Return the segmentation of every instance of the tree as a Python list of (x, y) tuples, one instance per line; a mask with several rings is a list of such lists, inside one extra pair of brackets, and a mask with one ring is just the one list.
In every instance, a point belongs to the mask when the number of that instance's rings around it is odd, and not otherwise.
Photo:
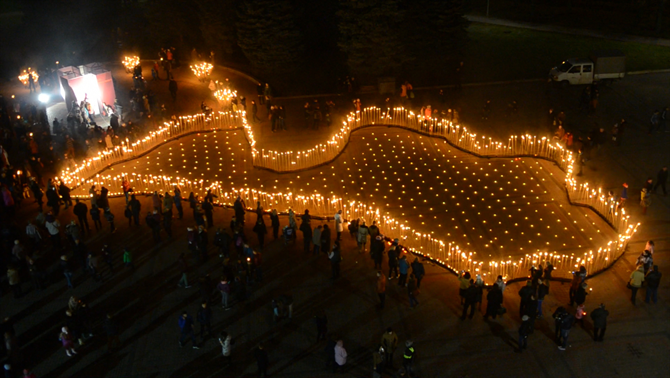
[(467, 21), (463, 16), (463, 0), (442, 0), (438, 1), (426, 0), (406, 0), (407, 13), (406, 20), (403, 24), (403, 34), (408, 52), (414, 59), (414, 66), (418, 68), (433, 67), (460, 61), (464, 52), (467, 35)]
[(294, 22), (293, 9), (289, 0), (243, 0), (240, 4), (238, 11), (238, 19), (236, 24), (238, 44), (244, 54), (253, 66), (265, 73), (274, 74), (281, 74), (298, 71), (303, 60), (304, 47), (301, 34)]
[(200, 20), (200, 28), (204, 40), (209, 48), (224, 54), (224, 59), (231, 60), (235, 52), (237, 40), (235, 25), (237, 18), (236, 5), (236, 1), (232, 0), (196, 0), (199, 7), (198, 15)]
[(347, 55), (347, 64), (352, 74), (361, 75), (368, 80), (372, 77), (383, 75), (394, 75), (398, 73), (403, 63), (408, 60), (401, 36), (401, 24), (403, 20), (403, 12), (399, 9), (399, 0), (340, 0), (339, 21), (340, 40), (338, 44), (343, 53)]

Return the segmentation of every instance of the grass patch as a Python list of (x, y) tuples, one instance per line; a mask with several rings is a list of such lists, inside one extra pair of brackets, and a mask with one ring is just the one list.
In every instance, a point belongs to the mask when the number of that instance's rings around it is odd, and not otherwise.
[(670, 68), (670, 48), (666, 47), (630, 42), (625, 42), (555, 33), (545, 32), (491, 25), (472, 23), (468, 29), (469, 42), (464, 60), (466, 68), (464, 73), (466, 82), (480, 82), (538, 78), (546, 78), (549, 70), (567, 58), (588, 57), (592, 51), (600, 50), (619, 49), (627, 55), (626, 66), (627, 71), (649, 70)]

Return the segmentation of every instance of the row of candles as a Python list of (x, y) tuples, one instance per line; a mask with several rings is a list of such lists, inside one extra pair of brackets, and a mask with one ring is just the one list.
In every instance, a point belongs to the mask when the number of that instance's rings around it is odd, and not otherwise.
[(531, 156), (544, 158), (554, 161), (562, 167), (566, 168), (566, 156), (569, 152), (559, 145), (552, 143), (551, 139), (545, 137), (539, 138), (531, 135), (511, 136), (506, 144), (494, 141), (490, 138), (472, 133), (465, 127), (453, 123), (447, 119), (428, 118), (416, 114), (410, 110), (402, 108), (392, 108), (383, 109), (376, 107), (370, 107), (357, 112), (349, 114), (339, 131), (335, 133), (329, 141), (317, 145), (310, 149), (302, 151), (276, 151), (260, 149), (253, 157), (253, 165), (279, 172), (286, 172), (311, 168), (331, 161), (339, 155), (348, 143), (352, 131), (364, 127), (375, 125), (390, 125), (443, 138), (456, 147), (481, 156), (490, 157)]
[(291, 193), (271, 193), (253, 189), (233, 189), (226, 191), (220, 182), (213, 182), (208, 186), (204, 186), (204, 180), (189, 180), (184, 178), (134, 173), (126, 177), (122, 174), (105, 176), (99, 175), (85, 182), (74, 194), (75, 198), (89, 198), (86, 188), (92, 185), (108, 187), (110, 196), (122, 196), (120, 183), (124, 178), (128, 178), (136, 195), (171, 192), (178, 186), (185, 198), (190, 191), (202, 197), (209, 188), (217, 197), (215, 202), (221, 206), (231, 206), (239, 195), (249, 210), (254, 209), (258, 201), (265, 210), (275, 209), (284, 214), (291, 208), (296, 214), (296, 221), (300, 223), (299, 216), (308, 208), (311, 215), (332, 218), (339, 209), (343, 210), (343, 217), (349, 221), (356, 219), (364, 219), (370, 224), (375, 221), (382, 234), (391, 239), (398, 238), (401, 245), (410, 252), (420, 255), (456, 272), (463, 270), (481, 275), (485, 282), (491, 284), (499, 274), (506, 280), (526, 277), (531, 266), (552, 264), (556, 270), (554, 276), (558, 278), (569, 278), (572, 271), (576, 270), (583, 264), (591, 274), (605, 269), (624, 252), (628, 241), (640, 225), (629, 225), (612, 240), (600, 248), (581, 253), (566, 254), (558, 252), (542, 251), (504, 260), (485, 261), (474, 251), (467, 251), (454, 244), (436, 238), (428, 234), (419, 232), (406, 225), (407, 221), (399, 221), (392, 216), (362, 202), (348, 201), (335, 197), (325, 197), (318, 194), (306, 195), (298, 195)]
[(123, 60), (122, 61), (123, 66), (124, 66), (127, 73), (132, 73), (136, 66), (140, 65), (140, 58), (137, 56), (125, 56)]
[(19, 81), (25, 86), (29, 86), (29, 76), (32, 74), (35, 83), (37, 83), (39, 78), (39, 76), (37, 72), (30, 67), (28, 69), (24, 69), (22, 73), (18, 76)]

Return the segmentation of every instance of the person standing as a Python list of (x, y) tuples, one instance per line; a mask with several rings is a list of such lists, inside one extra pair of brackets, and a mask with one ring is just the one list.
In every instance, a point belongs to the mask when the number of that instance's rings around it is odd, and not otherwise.
[(522, 322), (519, 328), (519, 330), (518, 352), (521, 353), (523, 349), (527, 349), (527, 339), (532, 330), (532, 326), (530, 320), (530, 318), (527, 314), (522, 317)]
[(393, 357), (396, 349), (398, 345), (398, 338), (396, 334), (389, 326), (386, 331), (381, 338), (381, 343), (380, 343), (384, 350), (385, 355), (384, 356), (385, 367), (393, 369)]
[(341, 261), (340, 246), (338, 241), (336, 241), (331, 251), (328, 256), (331, 263), (332, 275), (333, 280), (339, 278), (340, 272), (340, 265)]
[(338, 210), (334, 217), (336, 233), (337, 233), (336, 241), (340, 242), (341, 238), (341, 234), (343, 231), (343, 223), (344, 221), (342, 215), (342, 210)]
[[(267, 230), (263, 221), (262, 218), (259, 218), (256, 223), (256, 224), (253, 229), (257, 236), (259, 244), (261, 250), (263, 250), (264, 246), (264, 241), (265, 235), (267, 232)], [(307, 246), (307, 250), (309, 243), (309, 239), (307, 239), (305, 243)]]
[(526, 315), (528, 305), (531, 297), (534, 293), (534, 289), (532, 285), (532, 281), (528, 280), (526, 286), (522, 287), (518, 293), (520, 297), (520, 316)]
[(459, 282), (459, 290), (460, 304), (463, 305), (465, 304), (465, 297), (467, 289), (470, 287), (471, 276), (469, 272), (461, 271), (461, 273), (458, 278)]
[(228, 304), (228, 300), (230, 292), (230, 285), (226, 277), (222, 276), (220, 281), (217, 285), (217, 290), (221, 293), (222, 297), (222, 306), (225, 310), (229, 310)]
[(212, 321), (212, 309), (208, 306), (207, 302), (202, 302), (201, 306), (198, 311), (197, 316), (197, 320), (200, 325), (200, 336), (201, 340), (204, 340), (204, 332), (206, 328), (209, 337), (212, 337), (211, 325)]
[(222, 348), (222, 355), (224, 359), (224, 363), (228, 365), (232, 365), (231, 355), (231, 351), (232, 337), (227, 331), (222, 331), (218, 340)]
[(462, 315), (460, 320), (465, 320), (468, 308), (470, 308), (470, 312), (469, 317), (471, 319), (474, 317), (475, 307), (477, 296), (477, 288), (475, 287), (474, 280), (470, 279), (469, 286), (465, 292), (465, 297)]
[(661, 169), (658, 173), (656, 182), (653, 187), (651, 191), (654, 195), (656, 191), (656, 190), (659, 186), (662, 188), (664, 197), (665, 196), (667, 196), (666, 185), (666, 184), (668, 177), (668, 170), (667, 166), (665, 166), (661, 168)]
[(542, 309), (542, 305), (545, 297), (548, 293), (549, 289), (550, 288), (546, 285), (544, 280), (538, 280), (537, 299), (537, 317), (538, 319), (542, 318), (543, 314)]
[(642, 214), (646, 216), (647, 210), (651, 204), (651, 192), (646, 188), (642, 188), (640, 198), (641, 198), (640, 205), (642, 208)]
[(386, 283), (386, 278), (383, 274), (381, 270), (377, 272), (377, 276), (376, 287), (377, 293), (380, 300), (380, 309), (383, 309), (385, 305)]
[(388, 279), (391, 280), (399, 276), (398, 267), (398, 259), (399, 247), (395, 241), (389, 250), (388, 255), (388, 260), (389, 272)]
[(413, 308), (418, 305), (418, 300), (415, 298), (418, 294), (418, 289), (416, 285), (416, 279), (413, 273), (412, 273), (409, 278), (407, 285), (407, 289), (410, 308), (414, 309)]
[(139, 200), (138, 201), (133, 193), (131, 196), (130, 202), (129, 200), (128, 205), (131, 211), (131, 219), (135, 218), (134, 219), (135, 225), (139, 225), (139, 217), (141, 209), (141, 204)]
[(317, 225), (319, 226), (315, 227), (312, 233), (312, 243), (314, 244), (314, 248), (313, 253), (315, 256), (319, 254), (320, 250), (321, 243), (322, 229), (322, 225)]
[(116, 232), (114, 221), (114, 216), (111, 212), (110, 208), (108, 206), (105, 210), (104, 215), (106, 219), (110, 225), (111, 232), (114, 233)]
[(178, 321), (178, 323), (180, 330), (180, 335), (179, 346), (182, 347), (185, 345), (185, 340), (189, 337), (192, 341), (193, 345), (193, 349), (199, 349), (195, 338), (194, 327), (194, 323), (192, 317), (185, 311), (184, 311)]
[(385, 369), (384, 366), (384, 352), (385, 352), (384, 348), (380, 346), (373, 354), (373, 378), (382, 378), (382, 375)]
[(173, 198), (175, 207), (177, 209), (178, 213), (178, 219), (183, 219), (183, 208), (182, 203), (183, 199), (181, 196), (181, 191), (176, 187), (175, 186)]
[(168, 70), (168, 75), (169, 83), (168, 88), (170, 93), (174, 103), (175, 102), (176, 102), (177, 91), (178, 89), (177, 83), (174, 79), (169, 76), (171, 76)]
[(604, 304), (600, 304), (600, 306), (591, 313), (591, 317), (593, 321), (594, 333), (594, 341), (603, 341), (604, 335), (606, 330), (607, 322), (607, 318), (610, 312), (606, 310)]
[(254, 351), (254, 356), (256, 360), (258, 370), (258, 374), (259, 378), (267, 378), (267, 372), (269, 363), (268, 354), (264, 347), (264, 346), (261, 342)]
[(369, 233), (368, 227), (366, 225), (365, 220), (361, 220), (361, 223), (357, 230), (357, 241), (359, 253), (364, 253), (365, 251), (365, 247)]
[(629, 286), (631, 290), (631, 301), (633, 305), (635, 305), (636, 299), (636, 295), (638, 290), (642, 285), (645, 280), (644, 273), (644, 267), (641, 265), (631, 273), (629, 282)]
[(409, 376), (413, 376), (413, 364), (415, 356), (415, 349), (413, 346), (413, 340), (407, 340), (405, 344), (405, 349), (403, 357), (403, 367), (408, 375)]
[(418, 257), (415, 257), (414, 261), (411, 264), (412, 272), (416, 278), (416, 282), (417, 288), (420, 288), (420, 285), (425, 273), (424, 265), (420, 262)]
[(657, 303), (657, 299), (658, 289), (662, 275), (658, 270), (658, 265), (654, 265), (652, 270), (647, 274), (645, 278), (646, 284), (646, 295), (645, 302), (649, 304), (651, 299), (655, 305)]
[(108, 352), (112, 351), (113, 346), (119, 347), (121, 343), (119, 339), (119, 327), (115, 319), (112, 315), (108, 313), (105, 318), (103, 323), (103, 327), (107, 336), (107, 344)]
[(400, 277), (398, 283), (399, 286), (403, 286), (407, 283), (407, 279), (409, 267), (409, 265), (406, 258), (406, 255), (402, 255), (399, 260), (398, 262)]
[(73, 208), (73, 212), (78, 218), (79, 225), (82, 231), (86, 231), (90, 232), (90, 228), (87, 220), (88, 210), (87, 206), (77, 198), (75, 200), (75, 204)]
[(67, 356), (72, 356), (73, 354), (77, 354), (77, 353), (74, 347), (74, 343), (73, 338), (70, 331), (67, 327), (62, 327), (61, 332), (59, 336), (59, 340), (61, 341), (62, 345), (66, 352)]
[(153, 238), (155, 243), (161, 243), (160, 230), (160, 220), (159, 222), (160, 217), (157, 212), (157, 209), (152, 212), (147, 212), (147, 216), (145, 217), (145, 221), (146, 225), (150, 227), (152, 231)]
[(327, 326), (328, 322), (327, 317), (325, 311), (321, 308), (315, 318), (316, 325), (317, 329), (317, 343), (321, 340), (326, 340), (328, 327)]
[(500, 311), (503, 300), (503, 293), (500, 289), (500, 285), (494, 284), (491, 289), (487, 295), (487, 305), (486, 312), (483, 319), (487, 320), (490, 315), (494, 320), (500, 313)]
[(342, 372), (347, 361), (347, 354), (346, 350), (343, 345), (343, 340), (338, 340), (334, 349), (334, 355), (335, 361), (334, 372)]
[(557, 348), (562, 351), (565, 351), (568, 346), (568, 339), (570, 331), (575, 321), (574, 316), (570, 314), (566, 312), (561, 318), (560, 335), (560, 346)]
[(53, 214), (49, 213), (46, 218), (45, 225), (53, 243), (53, 247), (57, 250), (63, 249), (62, 248), (60, 233), (60, 224)]
[(127, 206), (129, 202), (129, 193), (131, 192), (131, 188), (129, 180), (125, 177), (124, 178), (122, 182), (122, 188), (124, 195), (126, 203)]

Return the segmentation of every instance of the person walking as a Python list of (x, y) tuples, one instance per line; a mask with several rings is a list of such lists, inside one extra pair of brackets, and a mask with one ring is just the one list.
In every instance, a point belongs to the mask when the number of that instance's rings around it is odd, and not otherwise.
[(226, 331), (222, 331), (218, 340), (222, 348), (222, 354), (225, 364), (229, 366), (232, 364), (231, 355), (232, 336)]
[(459, 282), (459, 290), (460, 304), (463, 305), (465, 304), (465, 295), (467, 290), (470, 286), (471, 276), (469, 272), (461, 271), (461, 273), (458, 278)]
[(61, 269), (66, 279), (67, 284), (68, 288), (73, 288), (72, 278), (73, 274), (71, 266), (66, 255), (62, 255), (61, 257), (60, 264)]
[(61, 250), (62, 248), (60, 232), (60, 223), (52, 213), (47, 214), (45, 225), (48, 232), (52, 241), (53, 247), (57, 250)]
[(198, 311), (197, 316), (197, 320), (200, 325), (200, 336), (201, 340), (204, 340), (204, 332), (206, 328), (209, 337), (212, 337), (212, 333), (211, 329), (212, 323), (212, 311), (207, 302), (202, 302), (201, 306)]
[(265, 350), (264, 346), (261, 342), (254, 351), (254, 356), (256, 360), (258, 371), (258, 378), (267, 378), (267, 372), (269, 364), (269, 360), (267, 351)]
[(360, 224), (357, 230), (357, 236), (356, 236), (358, 247), (359, 253), (363, 253), (365, 252), (365, 248), (369, 234), (369, 230), (367, 226), (366, 225), (365, 220), (361, 220)]
[(331, 251), (328, 256), (331, 263), (332, 275), (331, 279), (335, 280), (335, 279), (339, 278), (340, 272), (341, 255), (340, 250), (340, 246), (338, 241), (336, 241)]
[(566, 309), (562, 306), (559, 306), (554, 312), (552, 316), (554, 318), (555, 322), (555, 340), (558, 345), (561, 345), (561, 328), (563, 319), (568, 313)]
[(67, 356), (71, 356), (77, 354), (77, 353), (74, 347), (74, 341), (71, 333), (68, 327), (62, 327), (61, 332), (59, 336), (59, 340), (61, 341), (62, 345), (66, 352)]
[[(265, 234), (267, 234), (267, 230), (265, 225), (262, 219), (258, 219), (258, 220), (253, 228), (253, 232), (255, 232), (257, 236), (259, 244), (260, 249), (263, 250), (264, 246), (264, 242)], [(309, 245), (309, 238), (306, 242), (307, 246)]]
[(179, 346), (182, 347), (185, 345), (184, 341), (188, 338), (192, 339), (193, 349), (199, 349), (195, 338), (194, 327), (194, 323), (192, 317), (188, 315), (187, 311), (184, 311), (178, 321), (178, 324), (180, 329), (180, 333)]
[(644, 271), (644, 267), (641, 265), (631, 273), (630, 278), (628, 285), (631, 290), (631, 301), (633, 305), (635, 305), (637, 292), (642, 285), (645, 280)]
[(561, 344), (558, 348), (560, 351), (565, 351), (569, 345), (568, 343), (568, 339), (570, 331), (575, 321), (574, 316), (566, 312), (566, 314), (562, 316), (561, 321), (561, 332), (560, 334)]
[(278, 214), (276, 209), (272, 209), (271, 213), (270, 211), (270, 215), (271, 225), (273, 230), (273, 234), (274, 240), (277, 240), (279, 236), (280, 221), (279, 220)]
[(407, 285), (407, 289), (410, 308), (412, 309), (416, 306), (418, 305), (418, 300), (416, 298), (418, 294), (419, 291), (416, 284), (416, 279), (413, 273), (412, 273), (409, 278)]
[(493, 284), (487, 295), (487, 303), (486, 312), (484, 316), (484, 320), (488, 320), (489, 315), (494, 319), (500, 314), (502, 302), (503, 302), (503, 293), (500, 289), (500, 286), (496, 284)]
[(135, 268), (133, 261), (133, 257), (131, 253), (128, 248), (124, 248), (124, 253), (122, 257), (123, 264), (127, 267), (130, 267), (134, 272)]
[(80, 227), (82, 231), (86, 231), (90, 232), (90, 228), (87, 219), (88, 211), (88, 207), (82, 202), (77, 198), (75, 200), (75, 204), (73, 208), (73, 213), (77, 216)]
[(646, 216), (647, 210), (651, 204), (651, 192), (646, 188), (642, 188), (640, 198), (641, 198), (640, 203), (641, 208), (642, 206), (642, 214)]
[(382, 375), (385, 369), (384, 364), (384, 352), (385, 352), (384, 348), (380, 346), (377, 350), (374, 351), (373, 356), (373, 378), (382, 378)]
[(600, 306), (591, 313), (591, 317), (593, 321), (594, 333), (594, 341), (603, 341), (604, 335), (606, 330), (607, 322), (607, 318), (610, 312), (606, 310), (604, 304), (600, 304)]
[(650, 299), (655, 304), (657, 303), (658, 289), (662, 275), (658, 270), (658, 265), (654, 265), (652, 270), (647, 274), (645, 278), (646, 284), (646, 295), (645, 302), (650, 304)]
[(663, 166), (659, 171), (657, 175), (657, 179), (651, 191), (653, 195), (654, 193), (655, 195), (656, 190), (659, 186), (662, 188), (664, 197), (665, 196), (667, 196), (666, 185), (666, 184), (668, 177), (668, 170), (667, 166)]
[(532, 330), (532, 326), (530, 321), (530, 317), (527, 315), (522, 316), (522, 322), (520, 326), (518, 331), (519, 335), (518, 346), (517, 352), (520, 353), (525, 349), (527, 349), (527, 339)]
[(370, 251), (371, 257), (374, 262), (374, 268), (381, 270), (382, 266), (383, 256), (385, 248), (385, 243), (382, 239), (382, 235), (378, 235), (371, 239)]
[(321, 251), (328, 254), (330, 250), (331, 234), (330, 228), (327, 224), (323, 224), (323, 229), (321, 233)]
[(383, 309), (385, 305), (386, 287), (386, 276), (384, 276), (381, 270), (377, 272), (376, 290), (380, 301), (380, 306), (379, 304), (380, 309)]
[(413, 346), (413, 341), (408, 339), (405, 343), (405, 350), (403, 356), (403, 368), (406, 371), (407, 375), (411, 377), (413, 374), (413, 364), (415, 357), (415, 349)]
[(347, 361), (347, 352), (343, 344), (343, 340), (338, 340), (334, 349), (334, 357), (335, 359), (334, 372), (342, 372)]
[(152, 231), (153, 238), (155, 243), (161, 243), (160, 228), (160, 220), (159, 222), (160, 217), (156, 209), (152, 212), (147, 212), (147, 216), (145, 218), (145, 222), (147, 226), (149, 226)]
[(184, 253), (183, 252), (179, 254), (178, 261), (178, 262), (181, 273), (181, 275), (180, 279), (178, 283), (178, 287), (185, 288), (187, 288), (186, 289), (191, 287), (188, 283), (188, 276), (189, 266), (188, 261)]
[(531, 296), (533, 295), (535, 291), (532, 285), (532, 281), (526, 281), (526, 286), (522, 287), (518, 293), (520, 298), (520, 311), (519, 309), (520, 317), (527, 313), (527, 307), (530, 301)]

